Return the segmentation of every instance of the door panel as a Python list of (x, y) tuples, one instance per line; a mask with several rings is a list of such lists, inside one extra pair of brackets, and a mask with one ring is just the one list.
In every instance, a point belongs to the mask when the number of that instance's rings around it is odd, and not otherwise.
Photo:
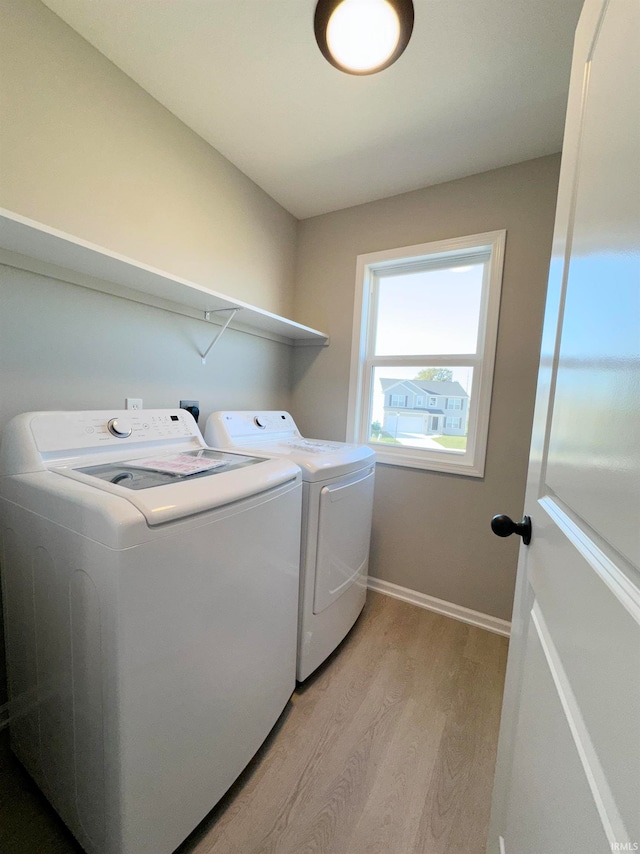
[[(503, 839), (504, 854), (602, 854), (608, 850), (607, 839), (597, 813), (583, 807), (591, 802), (591, 794), (578, 749), (572, 735), (570, 723), (555, 685), (552, 670), (553, 664), (547, 658), (539, 632), (532, 615), (524, 661), (524, 676), (511, 783), (511, 806)], [(555, 760), (562, 769), (562, 774), (550, 774), (547, 759), (548, 745), (555, 745)]]
[(584, 86), (586, 97), (580, 141), (579, 172), (574, 183), (575, 209), (571, 224), (571, 257), (568, 263), (565, 302), (546, 480), (549, 487), (604, 538), (615, 544), (628, 559), (640, 566), (640, 526), (637, 511), (640, 504), (640, 381), (637, 364), (640, 357), (640, 290), (638, 286), (638, 237), (640, 227), (640, 83), (631, 57), (640, 51), (640, 4), (631, 0), (619, 0), (610, 4), (595, 42)]
[[(555, 650), (564, 693), (572, 697), (575, 705), (574, 718), (580, 717), (585, 734), (585, 777), (596, 781), (593, 800), (603, 799), (607, 804), (603, 814), (610, 814), (610, 823), (621, 831), (624, 826), (629, 838), (640, 841), (640, 764), (637, 750), (630, 749), (630, 744), (640, 746), (640, 598), (635, 587), (625, 584), (619, 569), (585, 534), (584, 526), (575, 523), (553, 502), (546, 498), (536, 512), (536, 549), (529, 552), (528, 575), (536, 596), (532, 612), (540, 615), (537, 624), (548, 626), (549, 640), (547, 646)], [(557, 555), (562, 555), (562, 565), (557, 564)], [(607, 789), (612, 796), (604, 797)]]

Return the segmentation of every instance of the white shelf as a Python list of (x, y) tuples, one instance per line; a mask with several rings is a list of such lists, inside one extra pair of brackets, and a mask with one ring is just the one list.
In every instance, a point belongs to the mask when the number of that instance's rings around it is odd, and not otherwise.
[(329, 342), (326, 334), (186, 280), (176, 277), (4, 209), (0, 208), (0, 263), (28, 270), (82, 286), (199, 319), (205, 319), (222, 326), (232, 310), (239, 309), (229, 327), (296, 346), (326, 346)]

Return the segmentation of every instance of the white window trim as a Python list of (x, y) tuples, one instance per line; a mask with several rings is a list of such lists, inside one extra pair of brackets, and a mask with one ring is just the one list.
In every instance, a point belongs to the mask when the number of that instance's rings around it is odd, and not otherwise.
[[(351, 365), (347, 423), (347, 440), (369, 445), (375, 452), (378, 462), (387, 465), (434, 470), (476, 477), (484, 477), (492, 389), (506, 237), (506, 230), (499, 230), (480, 234), (361, 255), (357, 259)], [(373, 303), (373, 281), (376, 273), (393, 267), (405, 259), (411, 259), (419, 264), (426, 260), (446, 266), (452, 258), (468, 256), (470, 261), (480, 251), (490, 254), (480, 308), (480, 334), (476, 354), (417, 355), (387, 358), (376, 357), (374, 365), (385, 367), (410, 365), (444, 366), (469, 365), (474, 369), (470, 398), (467, 446), (466, 452), (446, 450), (432, 451), (391, 445), (381, 448), (379, 443), (369, 443), (369, 426), (362, 414), (369, 412), (370, 386), (364, 379), (372, 376), (373, 360), (367, 355), (367, 342), (372, 333), (374, 314), (371, 310)]]

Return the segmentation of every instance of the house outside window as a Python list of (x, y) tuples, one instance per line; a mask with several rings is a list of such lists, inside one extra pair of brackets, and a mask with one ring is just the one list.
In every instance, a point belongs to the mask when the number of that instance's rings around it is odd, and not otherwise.
[(482, 477), (484, 471), (506, 231), (500, 231), (358, 256), (348, 420), (348, 440), (369, 444), (376, 452), (378, 462)]

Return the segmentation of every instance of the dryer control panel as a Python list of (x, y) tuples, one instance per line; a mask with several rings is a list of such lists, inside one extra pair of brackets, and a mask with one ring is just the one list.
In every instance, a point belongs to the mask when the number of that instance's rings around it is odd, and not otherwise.
[(289, 438), (302, 438), (293, 418), (287, 411), (226, 411), (212, 414), (211, 419), (217, 420), (218, 426), (217, 434), (234, 444), (245, 444), (256, 440), (267, 439), (271, 441), (279, 441)]

